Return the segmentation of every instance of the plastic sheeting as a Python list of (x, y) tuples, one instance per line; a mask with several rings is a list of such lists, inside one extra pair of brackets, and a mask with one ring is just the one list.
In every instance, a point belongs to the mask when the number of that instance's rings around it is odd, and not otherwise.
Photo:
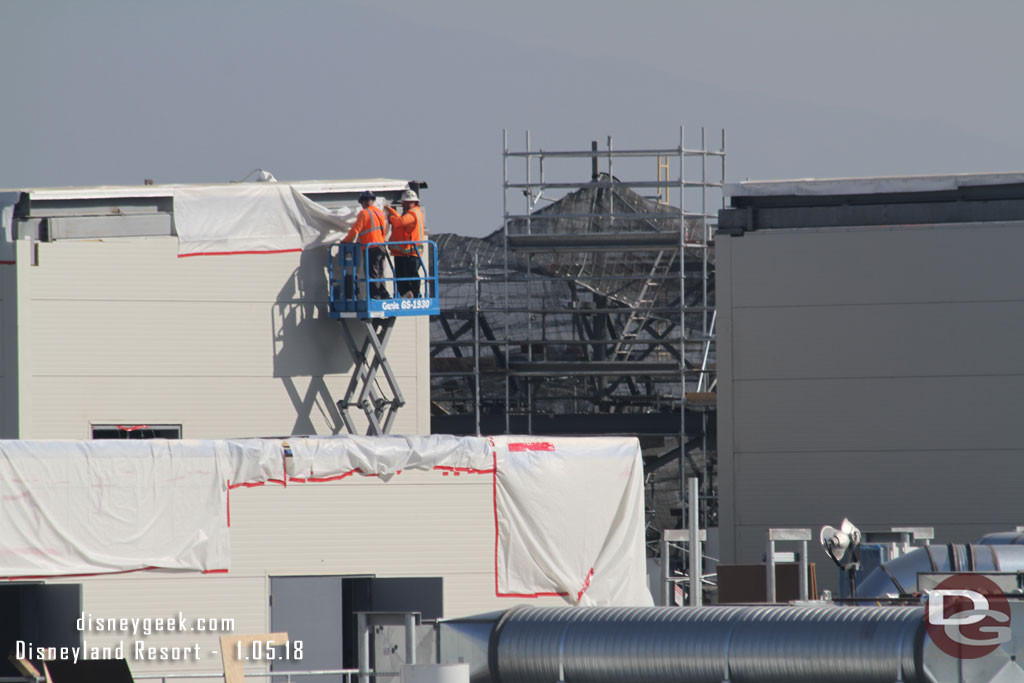
[(453, 470), (477, 473), (493, 473), (493, 456), (488, 440), (477, 437), (435, 436), (349, 436), (338, 438), (291, 438), (286, 441), (292, 454), (287, 471), (290, 481), (312, 481), (337, 479), (356, 474), (379, 477), (385, 482), (405, 470)]
[(297, 484), (340, 479), (355, 475), (377, 476), (384, 482), (406, 470), (436, 470), (486, 476), (493, 482), (493, 509), (478, 511), (494, 518), (495, 540), (479, 550), (494, 555), (496, 595), (515, 598), (558, 595), (572, 603), (599, 605), (652, 605), (646, 582), (642, 461), (639, 444), (635, 438), (600, 438), (400, 436), (215, 441), (0, 441), (0, 515), (0, 572), (5, 576), (43, 576), (115, 572), (151, 568), (215, 571), (229, 568), (230, 540), (226, 510), (228, 488), (275, 482)]
[(596, 437), (580, 438), (494, 437), (497, 459), (495, 512), (498, 526), (498, 545), (496, 553), (496, 581), (499, 595), (530, 597), (550, 591), (561, 595), (571, 602), (588, 605), (653, 605), (646, 580), (643, 468), (639, 442), (634, 438)]
[(291, 185), (275, 183), (241, 183), (233, 186), (181, 187), (174, 189), (174, 224), (179, 240), (179, 256), (203, 254), (267, 253), (300, 250), (339, 241), (355, 222), (359, 207), (357, 203), (332, 211), (312, 201)]
[(151, 567), (206, 570), (228, 566), (229, 541), (225, 516), (227, 459), (213, 456), (220, 450), (210, 443), (183, 441), (0, 441), (0, 478), (3, 494), (0, 498), (0, 567), (6, 576), (81, 574), (127, 571)]

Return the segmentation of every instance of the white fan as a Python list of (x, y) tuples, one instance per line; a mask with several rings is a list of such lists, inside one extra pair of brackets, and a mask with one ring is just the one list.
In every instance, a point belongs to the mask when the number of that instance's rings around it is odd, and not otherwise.
[(861, 532), (848, 519), (844, 518), (839, 529), (826, 525), (820, 530), (820, 541), (826, 552), (841, 569), (847, 569), (859, 562), (859, 555), (857, 551), (861, 541)]

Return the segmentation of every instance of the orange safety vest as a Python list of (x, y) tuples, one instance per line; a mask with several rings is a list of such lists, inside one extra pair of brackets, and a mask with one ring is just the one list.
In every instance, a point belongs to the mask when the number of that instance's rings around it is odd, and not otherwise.
[(363, 210), (369, 214), (368, 226), (363, 228), (359, 234), (357, 239), (360, 244), (365, 244), (385, 241), (384, 228), (386, 224), (386, 220), (383, 211), (375, 205), (371, 206)]
[[(402, 241), (421, 241), (425, 239), (425, 220), (420, 206), (414, 206), (406, 213), (414, 215), (414, 223), (412, 227), (401, 226), (396, 229), (394, 223), (390, 240), (397, 242)], [(406, 245), (394, 245), (390, 251), (395, 256), (412, 256), (418, 254), (417, 245), (404, 244)]]

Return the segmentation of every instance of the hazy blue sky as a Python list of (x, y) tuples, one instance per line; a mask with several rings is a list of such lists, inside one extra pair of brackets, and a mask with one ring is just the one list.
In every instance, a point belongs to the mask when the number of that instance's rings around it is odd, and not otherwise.
[(728, 131), (728, 180), (1024, 170), (1024, 134), (1021, 130), (1024, 2), (771, 2), (665, 2), (436, 0), (432, 2), (194, 1), (188, 2), (0, 0), (0, 62), (6, 76), (0, 112), (4, 142), (0, 158), (0, 187), (40, 186), (223, 181), (240, 178), (260, 166), (283, 180), (383, 177), (427, 179), (431, 189), (423, 196), (431, 232), (486, 233), (501, 225), (501, 133), (506, 128), (516, 148), (530, 129), (534, 145), (550, 149), (581, 148), (612, 135), (617, 148), (676, 145), (681, 124), (695, 144), (700, 126)]

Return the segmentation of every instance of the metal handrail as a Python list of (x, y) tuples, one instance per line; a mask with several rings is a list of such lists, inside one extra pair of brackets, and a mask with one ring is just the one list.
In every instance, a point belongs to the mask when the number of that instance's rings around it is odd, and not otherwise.
[[(360, 675), (359, 669), (316, 669), (301, 671), (258, 671), (252, 670), (243, 672), (243, 677), (276, 679), (284, 678), (287, 683), (291, 683), (293, 677), (335, 676), (344, 675), (346, 683), (351, 683), (353, 677)], [(215, 672), (142, 673), (133, 674), (133, 680), (158, 680), (164, 683), (169, 680), (190, 679), (215, 679), (224, 680), (224, 671)], [(0, 677), (0, 683), (25, 683), (30, 681), (38, 683), (46, 679), (42, 677), (23, 676), (11, 677)], [(374, 677), (394, 677), (400, 674), (389, 672), (375, 672), (371, 670), (362, 674)]]
[[(427, 296), (435, 296), (438, 279), (438, 252), (436, 243), (431, 240), (418, 241), (393, 241), (366, 243), (340, 243), (331, 245), (329, 264), (329, 279), (331, 284), (344, 284), (345, 276), (351, 276), (355, 285), (362, 283), (364, 287), (364, 297), (353, 296), (344, 298), (353, 299), (366, 298), (368, 285), (381, 282), (391, 282), (394, 291), (398, 281), (427, 280)], [(420, 274), (414, 277), (399, 277), (395, 275), (389, 247), (413, 245), (413, 254), (418, 257)], [(392, 273), (391, 277), (375, 278), (369, 277), (369, 248), (384, 248)], [(346, 252), (357, 252), (362, 263), (362, 278), (354, 267), (351, 273), (346, 260), (337, 258)], [(429, 263), (430, 269), (422, 251), (428, 251), (426, 259)], [(335, 272), (340, 267), (340, 274)]]
[[(291, 682), (293, 676), (297, 677), (328, 676), (344, 675), (347, 683), (360, 674), (359, 669), (316, 669), (318, 670), (294, 671), (245, 671), (242, 676), (276, 679), (284, 678), (287, 683)], [(189, 672), (167, 673), (147, 673), (133, 674), (133, 679), (137, 681), (142, 680), (158, 680), (164, 683), (169, 680), (186, 679), (224, 679), (224, 672)], [(363, 675), (380, 676), (387, 676), (392, 674), (369, 672), (363, 672)]]

